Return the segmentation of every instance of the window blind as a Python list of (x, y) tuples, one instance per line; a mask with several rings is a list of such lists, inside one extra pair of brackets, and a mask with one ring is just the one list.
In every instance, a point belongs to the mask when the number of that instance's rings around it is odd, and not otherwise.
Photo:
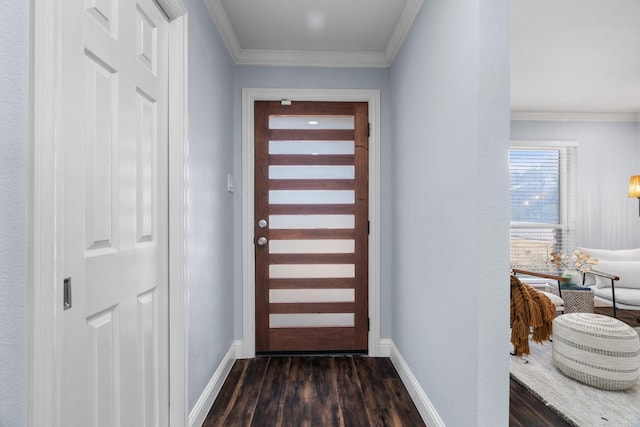
[(549, 264), (549, 252), (563, 250), (570, 254), (575, 248), (575, 146), (554, 146), (547, 144), (543, 146), (532, 144), (523, 146), (512, 146), (509, 155), (510, 169), (511, 221), (510, 231), (511, 267), (540, 272), (556, 272), (554, 266)]

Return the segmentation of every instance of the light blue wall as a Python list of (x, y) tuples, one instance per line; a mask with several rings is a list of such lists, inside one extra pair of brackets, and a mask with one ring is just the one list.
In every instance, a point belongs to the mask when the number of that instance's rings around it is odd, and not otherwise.
[(402, 49), (391, 68), (392, 120), (392, 206), (393, 252), (392, 284), (393, 341), (447, 426), (496, 426), (508, 424), (508, 281), (509, 265), (507, 152), (509, 136), (508, 59), (508, 2), (487, 0), (461, 1), (426, 0)]
[(193, 408), (233, 341), (234, 323), (233, 291), (234, 195), (227, 192), (227, 173), (233, 173), (233, 82), (234, 64), (202, 0), (187, 0), (189, 19), (189, 191), (189, 319), (188, 395), (189, 411)]
[(638, 131), (638, 123), (632, 122), (534, 121), (515, 120), (511, 124), (511, 138), (515, 140), (529, 140), (572, 141), (577, 143), (577, 205), (576, 244), (581, 247), (615, 249), (640, 248), (640, 219), (638, 215), (638, 200), (628, 198), (627, 193), (630, 175), (640, 175), (640, 135)]
[[(502, 26), (508, 22), (502, 2), (495, 2), (494, 11), (483, 7), (483, 0), (474, 5), (428, 0), (390, 74), (388, 70), (310, 69), (234, 66), (201, 0), (186, 0), (189, 11), (190, 216), (189, 249), (190, 324), (189, 337), (189, 409), (194, 405), (235, 337), (241, 337), (241, 281), (239, 249), (239, 190), (233, 195), (226, 192), (226, 173), (235, 173), (236, 189), (240, 189), (240, 89), (246, 87), (353, 88), (381, 89), (382, 101), (382, 264), (382, 336), (393, 338), (447, 425), (506, 425), (507, 397), (507, 303), (503, 286), (508, 266), (507, 204), (500, 185), (506, 186), (506, 156), (500, 124), (505, 67), (492, 71), (487, 78), (488, 64), (478, 59), (488, 45), (502, 46)], [(29, 1), (4, 2), (0, 7), (0, 83), (2, 87), (0, 138), (0, 281), (0, 425), (26, 425), (26, 340), (25, 327), (27, 214), (28, 68)], [(497, 85), (496, 98), (485, 98), (490, 85)], [(489, 25), (497, 35), (488, 35)], [(451, 316), (452, 307), (461, 315)]]
[[(381, 337), (389, 337), (391, 329), (391, 314), (390, 310), (391, 290), (390, 276), (391, 272), (391, 228), (390, 224), (391, 212), (391, 178), (390, 157), (391, 159), (389, 73), (387, 69), (306, 68), (258, 67), (236, 66), (234, 122), (235, 134), (235, 168), (237, 194), (240, 198), (242, 169), (241, 97), (243, 88), (292, 88), (315, 89), (379, 89), (381, 96), (381, 165), (380, 169), (381, 185), (381, 266)], [(241, 238), (242, 232), (240, 199), (238, 199), (236, 215), (236, 238), (235, 263), (237, 274), (235, 280), (236, 336), (239, 340), (242, 336), (242, 263)]]
[(28, 188), (27, 151), (29, 135), (29, 0), (18, 0), (0, 3), (0, 89), (0, 138), (0, 426), (17, 426), (26, 425), (26, 356), (27, 338), (26, 334), (27, 244), (27, 200)]

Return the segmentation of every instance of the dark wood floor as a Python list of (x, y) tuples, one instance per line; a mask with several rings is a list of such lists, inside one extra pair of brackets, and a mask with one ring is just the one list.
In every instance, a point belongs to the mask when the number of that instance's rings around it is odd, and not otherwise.
[[(569, 426), (569, 424), (559, 417), (556, 413), (549, 409), (539, 400), (518, 383), (512, 379), (510, 385), (510, 410), (509, 425), (512, 427), (552, 427)], [(623, 321), (633, 327), (639, 327), (640, 325), (637, 320), (640, 315), (639, 311), (617, 310), (617, 318)], [(612, 309), (604, 307), (596, 307), (594, 312), (604, 315), (612, 316)]]
[(547, 408), (542, 401), (539, 400), (525, 388), (517, 382), (511, 379), (510, 386), (510, 400), (509, 427), (552, 427), (571, 426), (554, 412)]
[[(640, 316), (640, 311), (622, 310), (618, 309), (616, 315), (618, 319), (628, 324), (633, 327), (640, 327), (640, 323), (637, 321)], [(595, 310), (596, 313), (609, 316), (613, 316), (611, 307), (596, 307)]]
[(203, 426), (267, 426), (271, 427), (286, 426), (342, 426), (346, 427), (395, 426), (419, 427), (425, 425), (389, 358), (349, 357), (319, 357), (263, 357), (236, 361), (208, 415)]
[[(236, 361), (203, 426), (267, 426), (271, 427), (286, 426), (364, 426), (425, 426), (389, 358), (345, 357), (265, 357)], [(514, 427), (557, 427), (569, 425), (533, 395), (515, 381), (511, 379), (509, 426)], [(618, 318), (634, 327), (640, 326), (637, 320), (640, 312), (618, 310)], [(611, 316), (611, 310), (607, 308), (596, 308), (597, 313)]]

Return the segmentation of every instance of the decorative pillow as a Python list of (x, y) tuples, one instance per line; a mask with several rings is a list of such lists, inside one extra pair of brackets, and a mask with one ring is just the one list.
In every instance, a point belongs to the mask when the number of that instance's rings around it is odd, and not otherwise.
[[(633, 288), (640, 289), (640, 261), (609, 261), (605, 260), (599, 262), (595, 268), (599, 271), (605, 273), (619, 276), (620, 280), (615, 282), (615, 286), (618, 287)], [(596, 282), (595, 284), (597, 288), (611, 287), (611, 280), (600, 276), (596, 276)]]
[(617, 250), (598, 249), (582, 248), (578, 248), (588, 253), (592, 258), (596, 258), (600, 260), (615, 261), (640, 261), (640, 248), (633, 249)]
[[(588, 253), (593, 258), (595, 258), (601, 261), (640, 261), (640, 248), (633, 249), (615, 250), (588, 248), (578, 248)], [(584, 286), (591, 286), (596, 284), (596, 276), (586, 273)], [(602, 270), (600, 267), (602, 263), (601, 262), (594, 267), (595, 270), (606, 272), (606, 270)]]
[(539, 291), (543, 294), (549, 298), (556, 308), (565, 306), (564, 305), (564, 300), (558, 296), (550, 292), (543, 291)]

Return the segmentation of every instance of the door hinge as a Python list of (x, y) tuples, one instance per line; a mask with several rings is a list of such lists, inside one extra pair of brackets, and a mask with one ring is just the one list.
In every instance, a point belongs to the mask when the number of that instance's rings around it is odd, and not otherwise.
[(370, 222), (368, 219), (367, 230), (367, 234), (370, 235)]
[(371, 123), (368, 123), (367, 130), (367, 136), (370, 137), (371, 133)]
[(370, 331), (370, 318), (368, 318), (368, 321), (367, 330)]

